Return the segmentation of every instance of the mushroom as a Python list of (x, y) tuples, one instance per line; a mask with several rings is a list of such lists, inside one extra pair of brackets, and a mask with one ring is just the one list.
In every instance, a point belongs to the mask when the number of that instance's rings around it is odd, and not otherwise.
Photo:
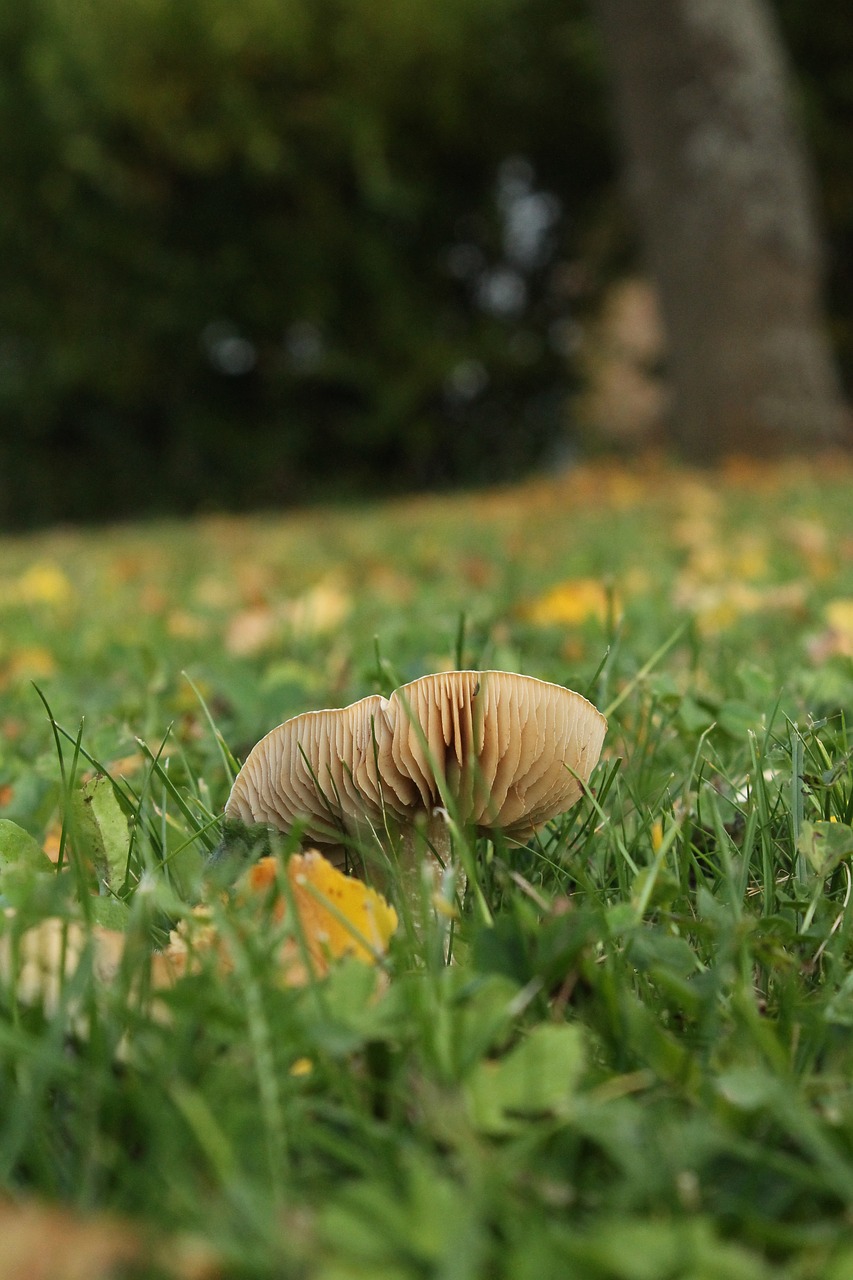
[(498, 830), (521, 840), (578, 801), (600, 754), (607, 721), (582, 695), (555, 684), (504, 671), (455, 671), (425, 676), (400, 687), (387, 699), (375, 694), (342, 709), (303, 713), (275, 728), (253, 748), (234, 783), (225, 813), (246, 823), (267, 823), (287, 833), (298, 822), (305, 837), (320, 844), (336, 844), (384, 824), (389, 813), (406, 829), (420, 814), (426, 815), (430, 836), (439, 828), (430, 820), (437, 810), (447, 810), (461, 824), (486, 834)]
[(564, 687), (533, 678), (500, 671), (461, 671), (427, 676), (399, 688), (390, 698), (384, 715), (391, 731), (386, 754), (378, 758), (383, 777), (392, 787), (395, 771), (416, 781), (421, 805), (427, 812), (447, 803), (461, 823), (484, 833), (498, 829), (513, 837), (525, 837), (576, 803), (599, 757), (606, 727), (604, 716), (582, 696)]
[(344, 708), (307, 712), (290, 719), (268, 733), (251, 751), (234, 782), (225, 810), (227, 817), (236, 817), (247, 823), (266, 823), (286, 833), (299, 822), (303, 836), (320, 844), (338, 844), (345, 835), (356, 835), (382, 819), (381, 784), (377, 774), (375, 744), (384, 734), (383, 710), (387, 703), (380, 695), (372, 695)]

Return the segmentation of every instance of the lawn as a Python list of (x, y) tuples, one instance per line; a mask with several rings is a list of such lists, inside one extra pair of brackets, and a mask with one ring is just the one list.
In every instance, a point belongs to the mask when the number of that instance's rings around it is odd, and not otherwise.
[[(847, 1280), (853, 1273), (853, 970), (853, 470), (844, 462), (693, 473), (652, 462), (633, 468), (600, 464), (500, 491), (299, 513), (45, 533), (0, 541), (0, 1043), (0, 1275), (298, 1277), (307, 1280), (548, 1280)], [(282, 869), (279, 899), (211, 882), (210, 863), (236, 764), (271, 727), (304, 710), (339, 706), (438, 670), (511, 670), (569, 686), (591, 699), (609, 718), (602, 758), (580, 803), (524, 845), (456, 832), (455, 856), (468, 875), (401, 887), (392, 852), (381, 884), (399, 920), (386, 951), (312, 967), (291, 963), (307, 943)], [(190, 938), (190, 961), (162, 981), (162, 962), (178, 937)]]

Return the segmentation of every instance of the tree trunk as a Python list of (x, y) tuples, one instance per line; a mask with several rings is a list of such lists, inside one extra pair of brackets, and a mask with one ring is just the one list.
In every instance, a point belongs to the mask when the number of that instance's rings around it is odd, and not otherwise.
[(770, 455), (836, 444), (844, 440), (844, 411), (822, 316), (820, 252), (808, 168), (792, 112), (784, 51), (765, 0), (595, 0), (611, 63), (617, 116), (626, 151), (628, 176), (648, 264), (658, 288), (666, 335), (672, 399), (671, 438), (689, 460), (706, 463), (731, 453)]

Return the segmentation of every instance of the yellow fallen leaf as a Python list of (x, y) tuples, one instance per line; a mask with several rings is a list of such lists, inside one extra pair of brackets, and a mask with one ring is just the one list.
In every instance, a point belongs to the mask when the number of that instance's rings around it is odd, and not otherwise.
[(610, 594), (600, 581), (588, 577), (561, 582), (522, 607), (522, 617), (538, 626), (561, 625), (577, 625), (592, 617), (604, 621), (611, 606)]
[(841, 637), (846, 638), (853, 646), (853, 598), (839, 598), (828, 602), (825, 608), (825, 616), (829, 626)]
[(177, 639), (196, 639), (205, 636), (208, 630), (208, 625), (204, 619), (183, 609), (177, 609), (168, 614), (166, 621), (166, 628), (169, 635)]
[(274, 643), (278, 634), (279, 623), (273, 611), (265, 605), (239, 611), (229, 619), (224, 638), (224, 646), (228, 653), (234, 656), (245, 657), (253, 656)]
[(809, 654), (813, 662), (820, 663), (832, 657), (842, 657), (853, 658), (853, 598), (837, 598), (827, 603), (824, 610), (827, 626), (819, 635), (812, 637), (808, 644)]
[(108, 772), (113, 777), (130, 777), (141, 771), (147, 762), (140, 752), (134, 752), (130, 754), (111, 761), (108, 766)]
[[(375, 962), (385, 951), (398, 923), (396, 912), (378, 892), (362, 882), (339, 871), (315, 849), (292, 856), (287, 865), (287, 877), (299, 919), (299, 927), (316, 973), (326, 973), (330, 960), (350, 955), (366, 963)], [(276, 883), (277, 863), (274, 858), (263, 858), (246, 875), (246, 885), (253, 894), (267, 891)], [(280, 919), (286, 913), (286, 898), (282, 895), (276, 901), (276, 912)]]
[(54, 863), (58, 862), (63, 825), (60, 818), (56, 818), (50, 824), (45, 834), (42, 844), (43, 850), (50, 860)]
[(695, 616), (699, 632), (705, 636), (719, 635), (742, 617), (761, 613), (784, 612), (798, 613), (804, 608), (807, 594), (806, 584), (797, 581), (761, 587), (735, 580), (712, 583), (698, 583), (688, 575), (683, 575), (676, 584), (673, 603)]
[(14, 584), (13, 597), (20, 603), (34, 605), (38, 604), (63, 605), (70, 601), (73, 595), (73, 589), (70, 581), (61, 569), (54, 563), (45, 561), (33, 564)]
[[(299, 917), (298, 936), (288, 936), (278, 954), (281, 979), (285, 985), (298, 986), (327, 973), (333, 960), (351, 956), (366, 964), (375, 963), (385, 952), (398, 923), (396, 912), (379, 893), (363, 883), (336, 870), (317, 850), (310, 850), (303, 855), (293, 855), (287, 865), (288, 892), (283, 892), (278, 880), (279, 868), (276, 859), (266, 857), (249, 869), (237, 888), (245, 903), (254, 899), (259, 905), (271, 894), (274, 919), (284, 920), (291, 897)], [(11, 986), (20, 1003), (41, 1007), (52, 1017), (60, 1007), (63, 990), (91, 946), (93, 976), (105, 989), (113, 983), (123, 961), (126, 939), (123, 932), (55, 917), (46, 918), (14, 936), (14, 909), (5, 911), (6, 930), (0, 933), (0, 984)], [(168, 988), (186, 973), (197, 971), (200, 956), (213, 954), (222, 973), (234, 967), (210, 907), (200, 905), (172, 934), (167, 948), (151, 957), (151, 988), (157, 992)]]
[(299, 596), (283, 600), (274, 605), (264, 599), (234, 614), (227, 623), (224, 640), (226, 650), (236, 656), (252, 656), (278, 644), (287, 633), (310, 636), (328, 633), (341, 625), (352, 609), (352, 597), (335, 577), (330, 577), (317, 583)]
[(810, 575), (814, 579), (826, 579), (836, 570), (836, 559), (834, 542), (826, 525), (817, 520), (791, 518), (782, 525), (782, 533), (786, 540), (804, 559)]
[(330, 577), (316, 584), (300, 596), (283, 604), (281, 611), (282, 619), (294, 632), (304, 635), (320, 635), (334, 630), (342, 624), (352, 610), (352, 597), (335, 577)]
[[(277, 955), (280, 979), (286, 986), (300, 986), (327, 973), (332, 962), (349, 955), (366, 964), (374, 963), (385, 953), (398, 922), (396, 912), (379, 893), (353, 877), (345, 876), (315, 849), (291, 857), (286, 868), (288, 890), (280, 882), (280, 865), (274, 857), (263, 858), (248, 870), (237, 884), (237, 896), (244, 906), (254, 903), (270, 909), (274, 920), (284, 921), (292, 899), (298, 915), (298, 929), (285, 939)], [(217, 966), (225, 973), (234, 967), (227, 944), (217, 929), (214, 911), (201, 905), (172, 934), (167, 948), (153, 957), (152, 984), (156, 989), (171, 986), (183, 973), (195, 971), (202, 956), (215, 953)]]
[(49, 678), (56, 673), (57, 665), (52, 653), (44, 645), (35, 645), (21, 647), (11, 652), (3, 669), (2, 680), (4, 684), (15, 684), (29, 681)]

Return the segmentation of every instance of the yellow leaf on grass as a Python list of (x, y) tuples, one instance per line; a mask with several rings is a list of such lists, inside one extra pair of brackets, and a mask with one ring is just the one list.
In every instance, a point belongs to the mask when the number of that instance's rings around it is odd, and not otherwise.
[(592, 578), (581, 578), (561, 582), (525, 605), (522, 610), (523, 616), (535, 625), (543, 626), (556, 625), (577, 625), (591, 618), (605, 620), (611, 606), (611, 595), (600, 581)]
[(274, 605), (264, 600), (234, 614), (227, 623), (224, 640), (226, 650), (235, 656), (250, 657), (267, 649), (279, 646), (286, 635), (313, 636), (332, 632), (342, 624), (351, 611), (353, 604), (352, 596), (335, 577), (329, 577), (315, 584), (299, 596), (282, 600)]
[(184, 609), (176, 609), (167, 615), (166, 626), (168, 634), (172, 637), (178, 639), (197, 639), (207, 635), (208, 625), (203, 618)]
[(36, 562), (17, 580), (13, 594), (17, 602), (25, 604), (37, 604), (60, 605), (66, 604), (73, 597), (73, 589), (71, 583), (63, 571), (54, 562)]
[(56, 673), (57, 665), (54, 656), (44, 645), (31, 645), (11, 651), (2, 673), (2, 683), (12, 685), (29, 681), (49, 678)]
[(853, 598), (837, 598), (827, 603), (824, 610), (827, 626), (819, 635), (812, 637), (809, 643), (809, 654), (813, 661), (819, 663), (836, 656), (840, 657), (853, 658)]
[(341, 582), (333, 575), (313, 585), (301, 595), (283, 604), (281, 611), (283, 619), (290, 629), (301, 635), (319, 635), (333, 631), (342, 624), (351, 611), (353, 603), (352, 598)]
[(794, 614), (801, 612), (805, 605), (807, 591), (804, 583), (795, 581), (761, 587), (735, 580), (717, 583), (698, 583), (685, 574), (676, 584), (673, 599), (677, 607), (687, 610), (695, 617), (700, 634), (708, 636), (718, 635), (736, 623), (740, 618), (761, 613), (788, 612)]
[[(292, 900), (298, 915), (298, 924), (284, 942), (277, 955), (281, 982), (289, 986), (300, 986), (327, 973), (333, 961), (350, 956), (366, 964), (375, 963), (385, 952), (398, 923), (396, 912), (379, 893), (358, 880), (336, 870), (317, 850), (309, 850), (305, 854), (292, 856), (286, 866), (287, 889), (280, 880), (281, 866), (274, 857), (263, 858), (249, 869), (237, 884), (237, 895), (244, 907), (254, 904), (272, 912), (273, 920), (284, 921)], [(213, 953), (222, 972), (229, 972), (234, 964), (227, 944), (218, 931), (211, 908), (201, 906), (173, 932), (166, 950), (154, 957), (153, 984), (158, 987), (169, 986), (184, 973), (195, 971), (199, 957)]]
[[(299, 918), (299, 927), (316, 972), (325, 973), (331, 960), (350, 955), (366, 963), (375, 962), (385, 951), (398, 923), (396, 912), (379, 893), (362, 882), (339, 871), (315, 849), (292, 857), (286, 866), (289, 885)], [(275, 858), (264, 858), (247, 872), (247, 885), (252, 892), (263, 892), (276, 882), (277, 866)], [(277, 904), (277, 915), (284, 916), (287, 901), (283, 896)]]
[(847, 598), (839, 598), (831, 601), (825, 606), (825, 616), (831, 629), (850, 643), (853, 648), (853, 599)]
[(229, 619), (224, 638), (225, 649), (231, 655), (241, 657), (253, 656), (276, 642), (279, 626), (276, 616), (268, 606), (263, 605), (239, 611)]
[[(245, 902), (256, 901), (259, 906), (272, 893), (274, 919), (284, 920), (291, 899), (298, 914), (298, 928), (286, 939), (278, 955), (281, 981), (294, 987), (326, 974), (334, 960), (350, 956), (366, 964), (375, 963), (385, 952), (398, 923), (396, 912), (376, 890), (338, 871), (315, 849), (290, 858), (285, 871), (289, 882), (286, 893), (278, 881), (279, 866), (275, 858), (264, 858), (246, 873), (239, 887)], [(14, 910), (5, 912), (5, 928), (0, 929), (0, 986), (13, 985), (17, 999), (23, 1004), (40, 1006), (51, 1016), (59, 1009), (65, 987), (91, 947), (92, 973), (97, 983), (105, 989), (114, 982), (124, 956), (126, 936), (120, 931), (54, 917), (46, 918), (14, 937)], [(229, 972), (233, 966), (228, 946), (221, 936), (210, 908), (201, 905), (173, 932), (167, 949), (152, 956), (151, 985), (155, 991), (170, 987), (184, 974), (194, 972), (201, 955), (213, 955), (220, 972)]]

